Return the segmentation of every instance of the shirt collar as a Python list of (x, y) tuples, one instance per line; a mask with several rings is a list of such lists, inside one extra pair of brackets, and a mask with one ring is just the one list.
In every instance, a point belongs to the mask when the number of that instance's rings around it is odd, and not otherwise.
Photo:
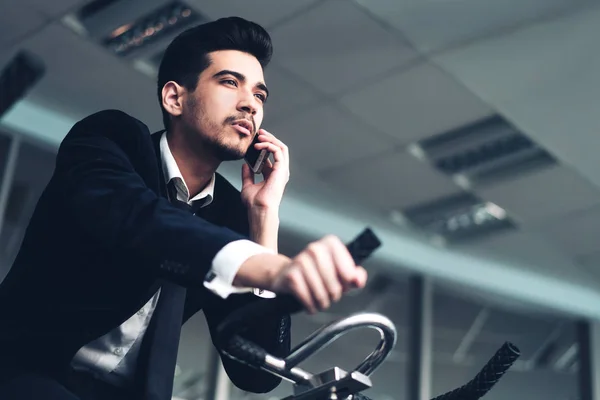
[(194, 197), (190, 199), (189, 194), (189, 190), (186, 184), (174, 158), (168, 144), (166, 132), (163, 132), (160, 141), (160, 149), (163, 173), (165, 178), (165, 183), (168, 188), (169, 182), (173, 180), (177, 191), (178, 200), (190, 203), (204, 199), (203, 207), (209, 205), (213, 200), (214, 196), (215, 178), (215, 173), (209, 182), (203, 190)]

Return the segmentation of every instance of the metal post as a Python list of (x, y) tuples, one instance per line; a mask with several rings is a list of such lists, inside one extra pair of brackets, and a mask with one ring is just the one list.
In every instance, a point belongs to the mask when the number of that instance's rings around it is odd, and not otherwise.
[(578, 363), (579, 367), (578, 375), (579, 379), (579, 400), (600, 400), (600, 381), (597, 374), (600, 373), (600, 322), (581, 321), (577, 323), (577, 333), (579, 361)]
[(409, 309), (408, 313), (409, 317), (408, 338), (408, 395), (407, 400), (430, 400), (431, 384), (432, 354), (432, 311), (433, 307), (432, 300), (432, 286), (428, 278), (421, 276), (414, 276), (409, 279)]
[(212, 346), (210, 346), (210, 350), (207, 374), (207, 386), (206, 395), (204, 398), (212, 400), (229, 400), (232, 384), (227, 375), (222, 364), (218, 351)]
[(21, 137), (14, 135), (11, 139), (10, 147), (9, 148), (2, 178), (2, 184), (0, 188), (0, 230), (1, 232), (4, 222), (5, 214), (9, 196), (15, 175), (21, 141)]

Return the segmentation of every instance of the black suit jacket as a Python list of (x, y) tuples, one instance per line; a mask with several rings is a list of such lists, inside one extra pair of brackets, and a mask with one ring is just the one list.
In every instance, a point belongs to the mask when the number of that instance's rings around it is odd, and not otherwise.
[[(214, 202), (203, 210), (201, 219), (172, 206), (167, 200), (158, 150), (158, 136), (152, 137), (144, 124), (120, 111), (108, 110), (92, 115), (77, 123), (66, 136), (59, 149), (54, 174), (38, 202), (14, 264), (0, 287), (0, 374), (6, 377), (24, 371), (35, 371), (63, 380), (78, 349), (120, 325), (144, 305), (158, 289), (163, 279), (187, 287), (183, 323), (203, 308), (212, 335), (219, 322), (233, 310), (250, 301), (268, 301), (252, 295), (233, 295), (224, 300), (204, 289), (202, 283), (216, 253), (228, 243), (248, 237), (247, 215), (238, 191), (221, 176), (217, 174)], [(270, 320), (248, 332), (248, 336), (274, 354), (282, 357), (290, 351), (289, 316)], [(224, 366), (233, 383), (242, 389), (254, 392), (268, 392), (278, 385), (279, 379), (223, 357)], [(152, 400), (170, 399), (170, 386), (153, 391)], [(138, 365), (142, 370), (151, 369), (152, 365)], [(172, 375), (174, 367), (169, 365), (165, 370)]]

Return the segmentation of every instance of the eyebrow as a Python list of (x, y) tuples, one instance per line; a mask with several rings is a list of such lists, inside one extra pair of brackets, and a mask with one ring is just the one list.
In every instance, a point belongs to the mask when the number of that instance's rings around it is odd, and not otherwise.
[[(233, 76), (242, 82), (246, 82), (246, 76), (238, 72), (230, 70), (221, 70), (213, 75), (213, 78), (223, 77), (221, 76), (229, 75)], [(256, 89), (257, 88), (264, 91), (265, 92), (267, 97), (269, 96), (269, 91), (267, 87), (263, 82), (260, 82), (255, 85)]]

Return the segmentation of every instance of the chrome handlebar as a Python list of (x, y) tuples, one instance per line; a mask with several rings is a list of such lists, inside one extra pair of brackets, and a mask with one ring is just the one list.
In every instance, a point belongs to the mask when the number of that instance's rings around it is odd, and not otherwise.
[(377, 368), (385, 359), (396, 343), (397, 337), (397, 332), (393, 323), (386, 317), (382, 315), (374, 313), (358, 313), (325, 326), (316, 331), (308, 337), (300, 344), (296, 347), (284, 361), (287, 368), (292, 368), (321, 350), (345, 334), (352, 330), (363, 328), (371, 328), (377, 330), (380, 335), (380, 340), (375, 350), (365, 358), (363, 362), (357, 366), (354, 370), (368, 376), (374, 372)]
[[(292, 350), (290, 354), (284, 359), (276, 357), (266, 353), (255, 345), (248, 342), (236, 335), (232, 338), (230, 349), (224, 348), (225, 354), (237, 360), (256, 367), (294, 383), (294, 395), (283, 400), (322, 399), (335, 394), (332, 398), (342, 398), (337, 396), (348, 396), (369, 388), (372, 386), (369, 376), (377, 369), (386, 358), (394, 347), (397, 341), (397, 331), (395, 325), (385, 316), (374, 313), (357, 313), (324, 326), (312, 334)], [(347, 372), (337, 367), (332, 368), (318, 374), (314, 374), (298, 367), (300, 363), (311, 357), (351, 330), (369, 328), (378, 331), (380, 335), (380, 340), (375, 349), (351, 372)]]

